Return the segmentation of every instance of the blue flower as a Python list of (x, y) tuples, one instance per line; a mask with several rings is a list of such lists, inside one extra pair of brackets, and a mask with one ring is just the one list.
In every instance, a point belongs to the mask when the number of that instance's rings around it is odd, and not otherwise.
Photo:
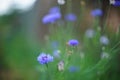
[(106, 45), (110, 44), (109, 43), (109, 40), (107, 36), (101, 36), (100, 39), (100, 43)]
[(120, 1), (118, 0), (110, 0), (110, 4), (112, 4), (114, 6), (120, 6)]
[(58, 13), (47, 14), (47, 15), (43, 17), (42, 22), (45, 24), (49, 23), (53, 23), (57, 20), (61, 18), (61, 13), (57, 12)]
[(42, 53), (37, 57), (37, 61), (41, 64), (46, 64), (53, 61), (53, 56), (52, 56), (48, 54)]
[(74, 39), (70, 40), (68, 42), (69, 47), (70, 46), (77, 46), (79, 44), (78, 40)]
[(114, 1), (116, 2), (112, 5), (116, 6), (120, 6), (120, 1)]
[(42, 22), (45, 24), (49, 23), (53, 23), (57, 20), (61, 18), (61, 15), (59, 7), (55, 6), (55, 7), (50, 8), (49, 13), (43, 17)]
[(75, 14), (71, 13), (70, 13), (66, 15), (65, 16), (65, 20), (70, 21), (76, 21), (77, 18)]
[(51, 8), (50, 7), (49, 13), (52, 14), (50, 13), (55, 13), (60, 12), (60, 8), (56, 6)]
[(75, 72), (79, 71), (79, 67), (75, 66), (70, 66), (69, 68), (69, 72)]
[(101, 9), (95, 9), (91, 11), (91, 15), (94, 17), (101, 16), (103, 15), (103, 13)]

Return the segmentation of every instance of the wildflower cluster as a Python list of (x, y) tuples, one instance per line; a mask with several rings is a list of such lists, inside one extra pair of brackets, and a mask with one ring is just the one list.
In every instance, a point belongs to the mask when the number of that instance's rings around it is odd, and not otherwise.
[[(50, 36), (50, 40), (47, 42), (49, 42), (44, 49), (47, 51), (48, 50), (50, 54), (42, 53), (37, 57), (37, 61), (42, 65), (45, 65), (50, 63), (51, 61), (52, 63), (52, 65), (47, 66), (48, 70), (50, 69), (51, 71), (49, 75), (53, 76), (48, 78), (60, 80), (74, 80), (72, 79), (81, 80), (100, 80), (102, 76), (103, 77), (107, 78), (109, 77), (103, 76), (111, 67), (111, 65), (109, 65), (110, 59), (111, 61), (114, 54), (117, 53), (116, 45), (113, 45), (111, 39), (111, 37), (106, 33), (105, 32), (101, 34), (102, 31), (98, 23), (95, 23), (95, 26), (87, 29), (85, 31), (80, 37), (75, 37), (74, 33), (73, 35), (74, 31), (75, 25), (65, 25), (67, 24), (62, 25), (59, 20), (64, 21), (64, 20), (70, 22), (74, 23), (76, 21), (77, 23), (78, 18), (73, 12), (71, 13), (67, 13), (66, 15), (61, 15), (60, 8), (58, 7), (51, 7), (47, 15), (44, 16), (42, 20), (44, 24), (52, 23), (56, 23), (57, 19), (58, 21), (56, 25), (55, 24), (56, 29), (54, 29), (50, 32), (54, 33), (48, 36)], [(89, 13), (93, 18), (94, 16), (96, 21), (97, 19), (103, 15), (103, 11), (101, 9), (97, 8), (95, 9), (94, 9)], [(58, 0), (58, 2), (61, 6), (62, 5), (65, 3), (64, 0)], [(113, 4), (117, 4), (116, 2)], [(63, 17), (62, 16), (65, 18), (61, 19)], [(72, 74), (74, 73), (75, 75)], [(67, 42), (67, 46), (66, 44)]]

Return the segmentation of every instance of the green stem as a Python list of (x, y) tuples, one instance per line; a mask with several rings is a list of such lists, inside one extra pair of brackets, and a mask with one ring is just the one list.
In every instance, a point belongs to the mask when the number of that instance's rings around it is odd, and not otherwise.
[(72, 0), (67, 0), (67, 13), (70, 13), (72, 10)]
[(46, 64), (46, 68), (47, 68), (46, 73), (47, 77), (46, 75), (46, 80), (51, 80), (49, 72), (48, 64)]

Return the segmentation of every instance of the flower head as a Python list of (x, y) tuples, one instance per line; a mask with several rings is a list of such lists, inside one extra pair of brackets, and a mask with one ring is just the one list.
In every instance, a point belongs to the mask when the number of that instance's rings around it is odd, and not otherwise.
[(65, 0), (57, 0), (58, 4), (60, 5), (64, 5), (65, 4)]
[(51, 14), (54, 13), (52, 14), (60, 12), (60, 8), (57, 6), (50, 8), (49, 13)]
[(46, 64), (53, 61), (53, 56), (52, 56), (49, 54), (41, 53), (37, 58), (37, 59), (40, 64)]
[(114, 6), (120, 6), (120, 1), (118, 0), (110, 0), (110, 4)]
[(79, 43), (79, 41), (75, 39), (71, 39), (73, 40), (69, 40), (68, 43), (69, 46), (77, 46)]
[(120, 1), (114, 1), (116, 2), (112, 5), (116, 6), (120, 6)]
[(66, 15), (65, 16), (65, 20), (70, 21), (76, 21), (77, 18), (75, 14), (71, 13), (70, 13)]
[(107, 36), (101, 36), (100, 39), (100, 43), (106, 45), (110, 44), (109, 43), (109, 40)]
[(103, 13), (101, 9), (95, 9), (91, 11), (91, 15), (94, 17), (101, 16), (103, 15)]
[(75, 66), (70, 66), (69, 68), (69, 72), (75, 72), (79, 71), (79, 67)]
[(47, 15), (43, 17), (42, 22), (45, 24), (49, 23), (53, 23), (57, 20), (61, 18), (61, 13), (57, 12), (58, 13), (47, 14)]

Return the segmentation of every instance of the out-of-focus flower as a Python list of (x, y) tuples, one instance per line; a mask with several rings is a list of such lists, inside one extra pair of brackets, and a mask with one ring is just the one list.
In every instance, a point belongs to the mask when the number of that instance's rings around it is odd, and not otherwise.
[(84, 0), (83, 0), (79, 3), (83, 6), (85, 6), (85, 4), (86, 4)]
[(120, 6), (120, 1), (118, 0), (110, 0), (110, 4), (114, 6)]
[(54, 13), (52, 14), (57, 13), (59, 12), (60, 14), (60, 8), (57, 6), (53, 6), (55, 7), (50, 8), (49, 13), (51, 14)]
[(60, 58), (60, 50), (56, 50), (53, 52), (53, 56), (56, 58)]
[(65, 20), (70, 21), (72, 22), (77, 20), (77, 18), (75, 14), (71, 13), (70, 13), (66, 15), (65, 16)]
[(101, 9), (95, 9), (91, 11), (91, 15), (94, 17), (98, 17), (103, 15), (103, 13)]
[(57, 41), (53, 41), (51, 44), (51, 46), (53, 49), (57, 49), (59, 44)]
[(120, 6), (120, 1), (114, 1), (116, 2), (112, 5), (116, 6)]
[(110, 55), (106, 52), (102, 52), (101, 54), (101, 58), (103, 59), (107, 58), (105, 59), (109, 58)]
[(58, 69), (59, 71), (63, 71), (64, 69), (64, 61), (60, 61), (58, 64)]
[(69, 40), (68, 43), (69, 46), (77, 46), (79, 43), (79, 41), (75, 39), (71, 39), (73, 40)]
[(115, 4), (115, 0), (109, 0), (110, 4)]
[(65, 0), (57, 0), (58, 4), (60, 5), (64, 5), (65, 4)]
[(107, 36), (101, 36), (100, 39), (100, 43), (106, 45), (110, 44), (109, 43), (109, 40)]
[(61, 18), (61, 13), (57, 12), (58, 13), (51, 14), (47, 14), (47, 15), (43, 17), (42, 22), (45, 24), (49, 23), (53, 23), (57, 20)]
[(52, 56), (49, 54), (42, 53), (37, 57), (37, 61), (41, 64), (46, 64), (53, 61), (53, 56)]
[(75, 66), (70, 66), (69, 68), (69, 72), (75, 72), (79, 71), (79, 67)]
[(88, 29), (87, 31), (86, 29), (85, 36), (88, 38), (93, 38), (95, 34), (95, 31), (92, 29)]

